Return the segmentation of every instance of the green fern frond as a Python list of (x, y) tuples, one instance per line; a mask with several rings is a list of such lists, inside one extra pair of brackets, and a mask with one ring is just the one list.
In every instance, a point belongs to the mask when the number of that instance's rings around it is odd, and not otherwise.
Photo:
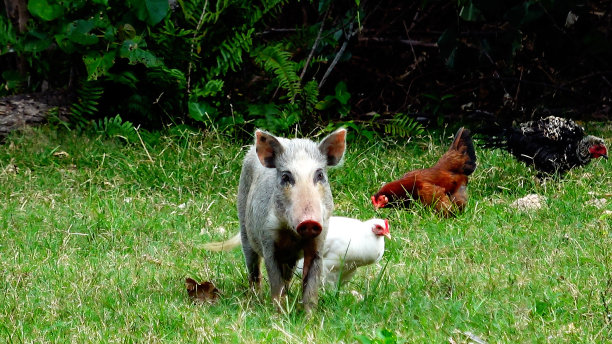
[(216, 51), (217, 55), (216, 59), (217, 65), (208, 71), (207, 79), (214, 79), (221, 75), (223, 75), (228, 72), (228, 70), (236, 71), (238, 66), (240, 66), (243, 61), (243, 52), (248, 52), (252, 45), (252, 35), (255, 33), (253, 28), (243, 32), (238, 31), (233, 37), (224, 41), (216, 47)]
[(305, 103), (308, 112), (312, 111), (315, 107), (315, 106), (319, 101), (319, 91), (318, 84), (316, 80), (311, 80), (304, 85), (302, 93), (302, 97)]
[(83, 84), (77, 92), (77, 100), (71, 105), (70, 110), (71, 117), (77, 128), (85, 126), (96, 113), (97, 115), (99, 102), (104, 92), (104, 88), (96, 81), (88, 81)]
[(133, 125), (130, 121), (123, 121), (119, 114), (114, 117), (106, 117), (93, 122), (93, 128), (97, 133), (106, 135), (108, 137), (120, 137), (129, 142), (137, 142), (138, 138)]
[(403, 138), (413, 136), (421, 135), (424, 131), (423, 126), (407, 114), (398, 113), (386, 123), (384, 125), (384, 130), (386, 134)]
[[(313, 56), (309, 62), (309, 68), (315, 65), (323, 63), (327, 63), (329, 60), (328, 58), (317, 56)], [(297, 63), (297, 69), (301, 71), (306, 63), (306, 59), (295, 62)]]
[(295, 100), (296, 96), (301, 93), (301, 89), (300, 84), (301, 80), (297, 74), (297, 64), (290, 60), (291, 54), (282, 49), (281, 45), (273, 45), (257, 50), (255, 58), (256, 62), (260, 64), (264, 69), (275, 74), (276, 76), (275, 80), (278, 82), (279, 86), (287, 91), (291, 103)]

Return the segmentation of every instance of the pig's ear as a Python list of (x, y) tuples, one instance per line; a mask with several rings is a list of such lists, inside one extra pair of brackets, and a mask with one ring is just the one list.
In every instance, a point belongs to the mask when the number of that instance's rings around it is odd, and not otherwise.
[(342, 159), (345, 151), (346, 145), (346, 136), (347, 130), (344, 128), (340, 128), (335, 131), (321, 141), (319, 145), (319, 149), (322, 154), (327, 157), (327, 166), (336, 166)]
[(269, 133), (258, 129), (255, 133), (255, 141), (256, 152), (259, 159), (262, 165), (269, 168), (276, 168), (276, 158), (283, 152), (283, 148), (279, 141), (275, 137)]

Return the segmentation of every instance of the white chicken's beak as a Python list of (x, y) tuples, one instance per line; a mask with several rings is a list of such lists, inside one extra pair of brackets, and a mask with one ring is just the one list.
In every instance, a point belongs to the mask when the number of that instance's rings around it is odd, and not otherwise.
[(382, 234), (386, 237), (390, 240), (391, 240), (391, 236), (389, 230), (389, 226), (388, 219), (384, 219), (385, 231), (387, 233)]

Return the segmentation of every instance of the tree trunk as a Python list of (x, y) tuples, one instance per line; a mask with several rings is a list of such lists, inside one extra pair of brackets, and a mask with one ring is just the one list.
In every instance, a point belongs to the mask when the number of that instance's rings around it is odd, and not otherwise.
[(34, 125), (44, 123), (52, 110), (57, 110), (56, 114), (61, 119), (65, 119), (69, 112), (70, 97), (69, 94), (63, 91), (51, 91), (42, 93), (14, 95), (0, 98), (0, 137), (6, 136), (9, 132), (27, 125)]
[[(18, 33), (23, 34), (27, 29), (27, 23), (29, 19), (29, 13), (27, 7), (27, 0), (4, 0), (4, 6), (6, 11), (7, 17), (11, 22), (13, 26), (18, 28)], [(14, 57), (17, 69), (22, 76), (26, 75), (27, 68), (27, 64), (23, 56), (18, 55)]]
[(26, 29), (27, 22), (29, 18), (29, 14), (27, 8), (27, 0), (4, 0), (5, 7), (7, 16), (19, 30), (20, 33), (23, 33)]

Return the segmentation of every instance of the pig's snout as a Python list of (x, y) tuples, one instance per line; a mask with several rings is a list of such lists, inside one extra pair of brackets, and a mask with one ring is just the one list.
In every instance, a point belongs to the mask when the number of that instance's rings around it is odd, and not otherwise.
[(322, 231), (322, 227), (321, 224), (315, 221), (311, 220), (307, 220), (302, 222), (298, 225), (296, 229), (297, 231), (302, 237), (311, 238), (317, 237)]

